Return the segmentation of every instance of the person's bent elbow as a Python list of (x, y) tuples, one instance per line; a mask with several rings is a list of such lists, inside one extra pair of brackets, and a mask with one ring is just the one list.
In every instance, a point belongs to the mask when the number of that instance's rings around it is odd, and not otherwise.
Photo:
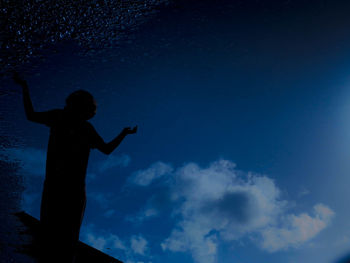
[(99, 151), (107, 155), (111, 154), (113, 150), (109, 146), (108, 144), (105, 144), (101, 145), (98, 147), (97, 148)]
[(105, 149), (101, 152), (107, 155), (110, 155), (112, 152), (113, 151), (109, 149)]
[(35, 112), (34, 111), (26, 110), (25, 113), (27, 120), (34, 122), (37, 122), (37, 117)]

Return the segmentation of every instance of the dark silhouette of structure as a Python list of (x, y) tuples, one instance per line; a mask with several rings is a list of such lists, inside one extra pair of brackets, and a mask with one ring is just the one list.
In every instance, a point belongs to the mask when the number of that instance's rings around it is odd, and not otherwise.
[[(33, 258), (38, 258), (40, 253), (40, 246), (37, 242), (38, 238), (38, 235), (40, 235), (40, 221), (26, 213), (22, 211), (16, 214), (16, 215), (26, 228), (25, 234), (29, 235), (33, 239), (32, 244), (28, 247), (23, 247), (20, 252), (27, 254)], [(82, 242), (78, 241), (76, 248), (76, 252), (75, 263), (86, 263), (90, 262), (103, 263), (124, 263), (88, 245)]]
[(106, 154), (110, 154), (122, 141), (129, 134), (137, 133), (137, 125), (132, 129), (128, 127), (123, 129), (117, 137), (109, 143), (105, 143), (88, 121), (96, 114), (96, 103), (92, 95), (86, 91), (80, 90), (73, 92), (66, 100), (66, 105), (64, 109), (57, 109), (44, 112), (36, 112), (33, 108), (27, 83), (16, 72), (13, 78), (15, 82), (23, 88), (23, 101), (26, 116), (28, 120), (50, 127), (50, 136), (48, 145), (46, 165), (46, 174), (42, 196), (40, 216), (41, 228), (40, 242), (41, 246), (41, 255), (40, 262), (53, 262), (67, 263), (74, 262), (76, 248), (86, 203), (85, 184), (85, 179), (90, 149), (97, 149)]

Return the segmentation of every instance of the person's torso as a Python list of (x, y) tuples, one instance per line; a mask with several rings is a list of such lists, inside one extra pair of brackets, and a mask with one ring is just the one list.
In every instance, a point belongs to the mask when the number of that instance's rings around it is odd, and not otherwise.
[(66, 183), (72, 185), (79, 185), (84, 184), (89, 155), (91, 146), (89, 138), (90, 134), (90, 125), (87, 121), (76, 122), (72, 120), (62, 111), (58, 116), (51, 128), (47, 154), (46, 171), (46, 180), (52, 181), (56, 183)]

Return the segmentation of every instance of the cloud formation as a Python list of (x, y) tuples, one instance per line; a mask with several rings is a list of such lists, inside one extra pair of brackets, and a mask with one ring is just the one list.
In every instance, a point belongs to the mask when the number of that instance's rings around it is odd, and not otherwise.
[[(163, 162), (156, 162), (147, 169), (138, 171), (132, 174), (128, 183), (144, 187), (158, 187), (141, 211), (132, 218), (134, 222), (142, 222), (146, 219), (160, 217), (169, 206), (173, 208), (172, 213), (178, 220), (168, 237), (163, 240), (161, 246), (164, 251), (181, 252), (190, 252), (195, 262), (202, 263), (212, 263), (217, 262), (217, 252), (220, 242), (233, 242), (245, 237), (250, 237), (261, 249), (271, 252), (299, 247), (315, 237), (330, 224), (335, 214), (330, 208), (323, 204), (315, 204), (312, 211), (297, 214), (289, 212), (289, 202), (282, 199), (281, 192), (272, 179), (266, 176), (237, 170), (233, 162), (226, 160), (219, 160), (206, 167), (201, 167), (195, 163), (189, 163), (177, 168)], [(45, 167), (45, 151), (32, 148), (13, 148), (0, 152), (1, 160), (19, 163), (20, 171), (24, 174), (36, 176), (44, 175)], [(148, 241), (141, 236), (132, 236), (128, 242), (129, 246), (114, 235), (96, 236), (91, 232), (85, 235), (87, 242), (102, 250), (109, 248), (123, 250), (125, 254), (143, 256), (147, 255)], [(129, 156), (114, 156), (106, 160), (95, 173), (103, 172), (116, 166), (126, 166), (130, 161)], [(105, 217), (111, 217), (116, 211), (108, 206), (106, 193), (90, 193), (89, 197), (96, 201), (105, 211)]]
[(29, 148), (9, 148), (0, 151), (0, 159), (7, 162), (18, 163), (19, 165), (19, 172), (26, 175), (41, 176), (45, 176), (45, 166), (46, 154), (44, 150), (33, 148), (27, 147)]
[(127, 262), (142, 262), (144, 261), (135, 260), (136, 258), (145, 256), (148, 250), (148, 241), (141, 235), (133, 235), (128, 239), (122, 239), (116, 235), (109, 233), (102, 233), (93, 225), (88, 225), (82, 232), (81, 236), (83, 241), (92, 246), (114, 257), (119, 259), (123, 258)]
[(111, 254), (115, 254), (119, 256), (120, 252), (120, 250), (127, 250), (127, 248), (124, 241), (123, 241), (117, 236), (113, 234), (102, 235), (98, 235), (93, 231), (92, 226), (88, 226), (83, 232), (81, 236), (82, 236), (83, 241), (99, 250), (100, 250), (108, 254), (113, 253)]
[(147, 247), (148, 243), (147, 240), (140, 235), (138, 236), (132, 236), (131, 239), (131, 248), (135, 254), (145, 255), (145, 251), (146, 252), (148, 248)]
[(88, 195), (89, 199), (93, 200), (100, 205), (101, 208), (105, 208), (105, 209), (109, 207), (111, 202), (112, 196), (113, 198), (113, 193), (111, 192), (94, 192), (90, 191), (87, 195)]
[(155, 180), (167, 174), (170, 174), (173, 170), (173, 168), (168, 164), (161, 162), (157, 162), (153, 164), (147, 169), (138, 171), (133, 174), (132, 175), (129, 180), (133, 183), (142, 186), (147, 186)]
[(99, 169), (98, 167), (99, 172), (104, 172), (115, 167), (127, 167), (129, 164), (131, 160), (130, 156), (129, 156), (125, 154), (119, 155), (110, 154), (112, 155), (108, 155), (107, 159), (99, 164)]
[(293, 247), (297, 247), (308, 241), (329, 225), (335, 213), (323, 203), (315, 205), (312, 214), (304, 213), (297, 215), (287, 213), (288, 207), (288, 201), (281, 199), (281, 192), (272, 179), (267, 176), (239, 171), (233, 162), (226, 160), (220, 160), (212, 163), (207, 167), (203, 168), (194, 163), (188, 163), (177, 169), (173, 169), (170, 165), (161, 164), (166, 168), (166, 173), (159, 173), (155, 167), (160, 167), (160, 162), (153, 165), (148, 169), (136, 173), (134, 182), (139, 185), (149, 186), (153, 180), (161, 180), (162, 176), (167, 174), (165, 183), (171, 192), (171, 200), (174, 207), (174, 212), (180, 219), (171, 233), (161, 244), (162, 249), (177, 252), (190, 252), (197, 263), (212, 263), (217, 262), (217, 252), (218, 246), (221, 241), (231, 242), (244, 237), (251, 237), (262, 249), (272, 252)]
[(146, 206), (145, 208), (144, 208), (135, 215), (131, 215), (126, 217), (125, 219), (133, 223), (141, 223), (146, 220), (154, 217), (159, 215), (159, 211), (155, 208)]
[(262, 232), (263, 239), (262, 240), (261, 247), (269, 251), (270, 252), (274, 252), (282, 249), (286, 249), (290, 247), (297, 247), (316, 236), (320, 231), (327, 227), (335, 213), (332, 210), (326, 206), (322, 204), (318, 204), (313, 207), (313, 217), (306, 213), (303, 213), (299, 215), (290, 214), (286, 216), (282, 223), (280, 227), (273, 226), (265, 228)]

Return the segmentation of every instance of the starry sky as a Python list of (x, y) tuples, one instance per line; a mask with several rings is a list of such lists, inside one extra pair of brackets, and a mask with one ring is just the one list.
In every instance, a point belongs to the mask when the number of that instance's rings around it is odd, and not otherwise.
[[(19, 66), (28, 82), (35, 110), (40, 111), (63, 107), (65, 98), (75, 89), (85, 89), (93, 94), (98, 104), (96, 116), (90, 121), (106, 142), (113, 139), (124, 127), (138, 125), (138, 134), (128, 136), (109, 157), (95, 150), (91, 152), (86, 180), (88, 201), (80, 236), (81, 240), (127, 263), (145, 262), (194, 263), (308, 262), (335, 263), (350, 252), (350, 212), (348, 208), (350, 176), (350, 21), (349, 16), (350, 4), (343, 1), (225, 1), (174, 1), (160, 8), (122, 38), (115, 47), (105, 49), (96, 47), (87, 55), (82, 55), (77, 44), (70, 41), (56, 43), (58, 50), (42, 49), (43, 60), (34, 59)], [(47, 127), (28, 122), (25, 118), (19, 89), (5, 76), (2, 81), (7, 93), (2, 97), (3, 133), (16, 143), (1, 148), (1, 161), (17, 163), (22, 184), (20, 208), (39, 218), (40, 199), (45, 170), (46, 150), (49, 132)]]

